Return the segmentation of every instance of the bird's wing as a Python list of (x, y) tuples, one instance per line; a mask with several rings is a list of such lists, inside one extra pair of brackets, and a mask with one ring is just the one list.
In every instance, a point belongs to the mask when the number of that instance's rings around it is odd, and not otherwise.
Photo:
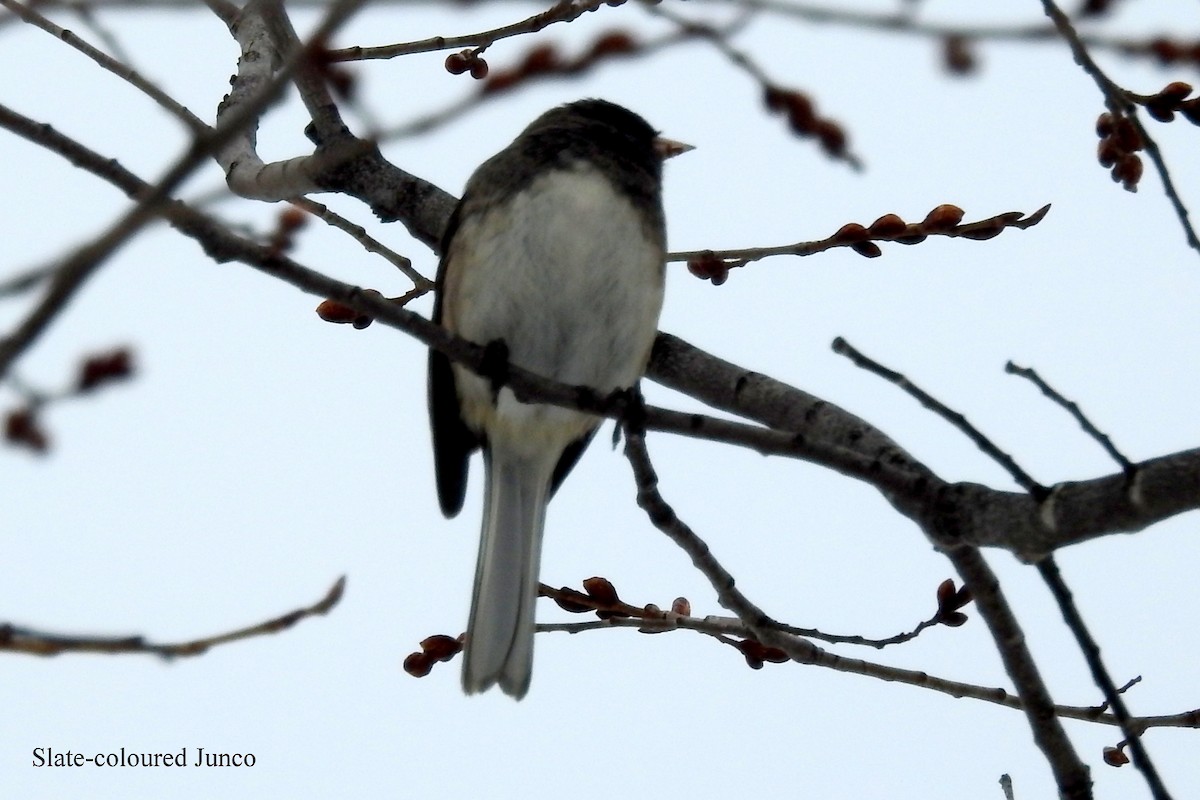
[[(481, 444), (480, 438), (468, 428), (461, 417), (457, 387), (450, 359), (442, 353), (430, 348), (428, 360), (428, 402), (433, 443), (436, 481), (441, 509), (447, 517), (454, 517), (461, 509), (464, 501), (470, 456)], [(458, 226), (460, 204), (450, 219), (443, 238), (442, 255), (438, 270), (436, 291), (432, 320), (441, 325), (442, 309), (442, 291), (448, 259), (448, 244)]]

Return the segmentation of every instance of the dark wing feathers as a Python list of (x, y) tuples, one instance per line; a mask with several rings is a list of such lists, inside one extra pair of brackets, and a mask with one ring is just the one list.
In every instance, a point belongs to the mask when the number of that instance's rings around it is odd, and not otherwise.
[(451, 362), (444, 354), (430, 349), (428, 364), (428, 398), (434, 451), (435, 471), (440, 506), (446, 517), (454, 517), (461, 509), (464, 501), (470, 454), (481, 445), (479, 440), (462, 421), (459, 411), (459, 402)]
[[(440, 507), (448, 518), (458, 514), (464, 502), (470, 454), (481, 445), (480, 438), (467, 427), (461, 417), (456, 383), (450, 358), (431, 348), (428, 359), (428, 402), (434, 451), (435, 473)], [(442, 258), (438, 268), (437, 285), (432, 320), (441, 324), (442, 309), (441, 288), (443, 284), (449, 242), (458, 226), (460, 203), (448, 223), (442, 244)]]
[(554, 495), (563, 481), (574, 467), (595, 434), (595, 427), (584, 436), (574, 441), (565, 448), (555, 468), (550, 485), (550, 496)]

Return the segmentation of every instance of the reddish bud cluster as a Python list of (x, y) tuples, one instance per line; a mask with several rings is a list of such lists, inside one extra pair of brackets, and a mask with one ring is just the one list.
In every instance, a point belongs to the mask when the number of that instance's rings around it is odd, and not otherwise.
[(1161, 64), (1166, 65), (1185, 64), (1200, 65), (1200, 41), (1188, 42), (1179, 42), (1161, 37), (1152, 40), (1144, 46), (1129, 48), (1135, 52), (1147, 52), (1154, 56)]
[(4, 427), (4, 440), (12, 445), (26, 448), (37, 453), (44, 453), (49, 449), (50, 437), (43, 426), (40, 412), (54, 402), (71, 397), (76, 397), (91, 393), (107, 384), (128, 379), (133, 376), (135, 369), (132, 349), (126, 347), (118, 347), (106, 352), (93, 353), (82, 358), (77, 366), (72, 386), (65, 391), (57, 392), (38, 391), (24, 385), (18, 389), (26, 398), (25, 406), (7, 412)]
[(589, 597), (598, 605), (607, 608), (596, 608), (595, 613), (599, 619), (609, 619), (615, 617), (626, 617), (630, 615), (617, 609), (622, 603), (614, 586), (610, 581), (602, 577), (592, 577), (583, 581), (582, 586)]
[(1153, 118), (1161, 122), (1172, 122), (1177, 111), (1194, 124), (1200, 125), (1200, 97), (1187, 99), (1193, 90), (1191, 85), (1180, 81), (1176, 81), (1169, 84), (1156, 94), (1145, 98), (1139, 98), (1138, 102), (1142, 104)]
[(942, 44), (942, 58), (947, 71), (955, 75), (966, 75), (974, 72), (978, 68), (978, 63), (970, 42), (966, 37), (958, 35), (944, 37)]
[(937, 604), (937, 611), (933, 619), (937, 623), (952, 627), (959, 627), (968, 621), (967, 615), (958, 610), (972, 601), (971, 591), (966, 587), (956, 588), (953, 579), (946, 579), (938, 587), (936, 592)]
[(707, 250), (687, 262), (689, 272), (700, 279), (711, 281), (714, 286), (722, 285), (729, 278), (729, 263), (718, 257), (711, 250)]
[(280, 255), (291, 251), (295, 245), (295, 234), (307, 224), (308, 218), (306, 212), (294, 206), (289, 206), (281, 211), (277, 217), (276, 226), (271, 235), (268, 246), (273, 254)]
[[(602, 577), (592, 577), (582, 581), (583, 593), (565, 586), (557, 590), (542, 588), (542, 596), (550, 596), (560, 608), (571, 613), (586, 613), (593, 612), (601, 619), (636, 616), (636, 610), (620, 599), (614, 585), (608, 580)], [(663, 613), (659, 611), (650, 616), (661, 618)]]
[[(351, 323), (356, 329), (363, 329), (372, 324), (373, 319), (370, 315), (362, 314), (353, 308), (336, 300), (326, 299), (321, 302), (315, 310), (319, 317), (326, 322), (341, 324)], [(373, 289), (364, 289), (363, 293), (383, 298), (383, 294)]]
[[(886, 214), (880, 217), (867, 228), (855, 222), (844, 225), (833, 235), (832, 240), (838, 244), (847, 244), (859, 254), (869, 258), (879, 257), (883, 251), (870, 239), (884, 239), (905, 244), (918, 244), (931, 234), (947, 232), (957, 227), (964, 215), (962, 208), (949, 204), (942, 204), (931, 210), (921, 223), (908, 223), (896, 214)], [(998, 234), (1002, 228), (998, 226), (991, 235)], [(991, 238), (979, 236), (972, 238)]]
[(1121, 747), (1107, 746), (1103, 748), (1102, 755), (1104, 762), (1110, 766), (1119, 767), (1126, 765), (1131, 760)]
[(892, 238), (904, 232), (907, 227), (907, 223), (899, 216), (890, 212), (880, 217), (868, 227), (868, 232), (871, 236), (879, 238)]
[(49, 446), (49, 437), (41, 426), (35, 412), (28, 408), (11, 410), (5, 420), (5, 440), (15, 446), (25, 447), (34, 452), (41, 454), (46, 452)]
[(419, 678), (428, 675), (435, 663), (451, 661), (463, 648), (464, 635), (457, 638), (444, 635), (433, 635), (425, 639), (420, 643), (421, 651), (410, 653), (403, 662), (403, 668), (408, 674)]
[(444, 65), (446, 70), (452, 74), (458, 75), (468, 71), (475, 80), (481, 80), (487, 77), (489, 73), (488, 63), (479, 55), (479, 49), (466, 49), (460, 52), (450, 54), (445, 60)]
[(605, 605), (614, 605), (620, 602), (620, 600), (614, 585), (608, 579), (601, 577), (591, 577), (583, 581), (583, 587), (587, 594), (591, 597), (598, 603)]
[(787, 663), (790, 659), (785, 652), (777, 648), (765, 646), (753, 638), (732, 642), (732, 645), (742, 653), (748, 665), (753, 669), (762, 669), (765, 662), (778, 663)]
[(1010, 228), (1027, 229), (1040, 223), (1052, 207), (1048, 204), (1028, 215), (1018, 211), (1002, 213), (985, 219), (963, 223), (964, 211), (953, 204), (942, 204), (932, 209), (920, 223), (908, 223), (896, 214), (884, 214), (868, 227), (857, 223), (846, 223), (832, 235), (819, 241), (801, 242), (789, 246), (758, 249), (719, 251), (705, 250), (691, 256), (687, 267), (696, 276), (718, 284), (726, 280), (729, 270), (771, 255), (810, 255), (837, 247), (849, 247), (864, 257), (873, 258), (882, 255), (882, 249), (872, 240), (889, 241), (910, 245), (922, 242), (930, 236), (941, 236), (979, 240), (991, 239)]
[(77, 392), (82, 393), (89, 392), (106, 383), (130, 378), (134, 374), (134, 369), (131, 350), (126, 347), (120, 347), (109, 352), (88, 356), (80, 365), (76, 384)]
[[(572, 74), (582, 72), (603, 58), (637, 52), (641, 47), (630, 33), (622, 30), (610, 30), (599, 35), (582, 55), (572, 59), (564, 57), (553, 43), (544, 43), (536, 46), (526, 52), (519, 64), (509, 69), (498, 70), (491, 75), (483, 87), (484, 92), (493, 93), (506, 90), (527, 79), (553, 74)], [(619, 0), (614, 4), (619, 4), (625, 0)]]
[(930, 211), (922, 222), (922, 227), (931, 232), (943, 232), (955, 228), (962, 220), (965, 212), (960, 208), (951, 204), (941, 204)]
[(557, 594), (551, 597), (557, 605), (564, 610), (570, 613), (587, 613), (593, 610), (593, 606), (588, 603), (574, 600), (573, 597), (586, 598), (583, 594), (564, 586), (559, 589)]
[(1097, 153), (1098, 159), (1102, 166), (1110, 168), (1113, 181), (1122, 183), (1127, 191), (1136, 192), (1137, 186), (1143, 173), (1143, 164), (1136, 152), (1144, 147), (1142, 138), (1130, 119), (1124, 115), (1113, 116), (1108, 111), (1098, 117), (1096, 130), (1100, 138)]
[(815, 137), (820, 143), (827, 155), (836, 158), (852, 160), (847, 151), (847, 135), (842, 127), (837, 123), (819, 116), (811, 99), (802, 92), (771, 85), (767, 85), (764, 90), (764, 103), (769, 111), (786, 115), (790, 127), (795, 134), (804, 137)]

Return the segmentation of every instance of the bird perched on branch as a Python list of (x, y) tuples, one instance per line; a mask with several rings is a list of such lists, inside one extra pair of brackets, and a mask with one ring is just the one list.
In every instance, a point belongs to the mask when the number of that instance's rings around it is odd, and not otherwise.
[[(665, 227), (661, 198), (662, 160), (691, 148), (660, 137), (639, 115), (608, 101), (589, 99), (554, 108), (536, 119), (507, 147), (481, 165), (470, 178), (444, 238), (433, 319), (449, 331), (504, 355), (510, 364), (557, 381), (606, 393), (634, 386), (644, 372), (656, 332), (664, 285)], [(527, 692), (531, 676), (535, 603), (546, 505), (593, 435), (601, 419), (574, 409), (519, 402), (511, 391), (432, 350), (429, 356), (429, 401), (439, 499), (444, 514), (454, 517), (463, 505), (470, 454), (482, 447), (486, 481), (483, 523), (465, 649), (463, 688), (469, 695), (497, 685), (518, 700)]]

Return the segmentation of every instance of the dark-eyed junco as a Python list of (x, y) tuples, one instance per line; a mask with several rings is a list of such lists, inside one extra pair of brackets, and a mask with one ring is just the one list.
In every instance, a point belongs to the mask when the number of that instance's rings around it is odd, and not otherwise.
[[(691, 148), (660, 137), (639, 115), (608, 101), (589, 99), (554, 108), (536, 119), (511, 144), (476, 169), (452, 218), (443, 243), (433, 318), (447, 329), (478, 344), (502, 343), (510, 363), (554, 380), (606, 392), (633, 386), (645, 371), (663, 298), (665, 238), (661, 193), (662, 159)], [(483, 448), (486, 486), (483, 523), (465, 650), (463, 686), (467, 693), (481, 692), (498, 683), (505, 693), (521, 699), (530, 685), (538, 572), (547, 501), (578, 459), (601, 420), (570, 408), (520, 403), (506, 387), (496, 392), (491, 382), (432, 350), (429, 357), (429, 399), (439, 499), (444, 514), (454, 516), (463, 506), (470, 453)]]

